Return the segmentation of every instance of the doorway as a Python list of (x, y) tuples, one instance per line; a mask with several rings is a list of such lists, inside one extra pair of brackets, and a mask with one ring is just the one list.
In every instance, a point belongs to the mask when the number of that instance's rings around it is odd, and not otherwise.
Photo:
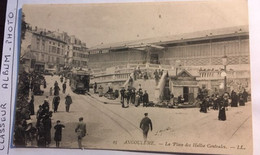
[(184, 102), (188, 102), (189, 100), (189, 87), (183, 87), (183, 94)]

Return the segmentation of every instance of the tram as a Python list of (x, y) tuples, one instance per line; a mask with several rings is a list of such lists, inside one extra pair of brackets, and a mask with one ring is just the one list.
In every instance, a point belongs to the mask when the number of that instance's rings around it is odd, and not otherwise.
[(72, 91), (76, 93), (78, 93), (85, 94), (86, 90), (88, 93), (89, 91), (90, 75), (89, 72), (81, 69), (77, 70), (72, 70), (70, 74), (70, 86)]

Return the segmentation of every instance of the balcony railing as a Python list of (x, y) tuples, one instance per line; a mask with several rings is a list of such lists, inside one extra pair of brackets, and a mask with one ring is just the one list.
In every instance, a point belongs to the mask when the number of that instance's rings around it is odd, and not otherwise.
[(121, 81), (127, 81), (129, 78), (130, 74), (132, 74), (135, 69), (139, 68), (142, 72), (144, 71), (148, 73), (152, 78), (154, 71), (160, 69), (166, 71), (172, 70), (172, 67), (169, 65), (150, 64), (127, 64), (125, 65), (120, 65), (112, 67), (106, 69), (106, 71), (97, 70), (93, 70), (92, 74), (93, 78), (92, 81), (99, 83), (103, 83)]
[[(135, 69), (139, 68), (142, 72), (146, 72), (150, 78), (153, 78), (153, 74), (155, 70), (161, 70), (168, 71), (169, 75), (171, 75), (175, 74), (175, 68), (169, 65), (149, 64), (127, 64), (125, 65), (120, 65), (108, 68), (105, 70), (93, 70), (92, 74), (93, 78), (92, 80), (96, 82), (106, 82), (123, 81), (127, 81), (130, 75)], [(198, 73), (199, 73), (197, 77), (195, 78), (198, 80), (219, 80), (224, 78), (220, 74), (224, 71), (222, 70), (199, 70)], [(250, 71), (248, 70), (239, 70), (241, 71), (228, 70), (227, 73), (227, 78), (230, 79), (239, 79), (250, 78)]]
[[(224, 71), (218, 70), (208, 70), (204, 71), (199, 71), (199, 75), (201, 76), (197, 77), (197, 80), (217, 80), (225, 78), (221, 76), (221, 73)], [(227, 71), (227, 78), (232, 79), (249, 78), (250, 78), (250, 71), (246, 70), (237, 71), (229, 70), (231, 71)]]
[(118, 74), (107, 74), (96, 76), (93, 78), (93, 82), (99, 83), (103, 83), (122, 82), (126, 81), (129, 77), (130, 73), (120, 73)]

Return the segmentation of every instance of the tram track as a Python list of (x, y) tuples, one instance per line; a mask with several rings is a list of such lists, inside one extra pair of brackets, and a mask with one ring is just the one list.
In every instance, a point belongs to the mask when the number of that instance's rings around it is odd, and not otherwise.
[[(120, 115), (111, 110), (105, 106), (103, 104), (105, 103), (96, 99), (90, 95), (86, 96), (84, 97), (86, 97), (90, 100), (93, 101), (93, 102), (89, 102), (90, 104), (96, 108), (98, 108), (92, 103), (95, 102), (101, 103), (98, 105), (103, 106), (101, 107), (109, 111), (115, 115), (119, 118), (123, 120), (124, 121), (128, 122), (128, 124), (131, 124), (135, 129), (140, 130), (135, 124), (130, 121), (126, 119)], [(185, 128), (191, 124), (191, 122), (188, 122), (174, 129), (175, 130), (180, 130), (184, 128)], [(206, 114), (205, 116), (199, 119), (199, 121), (205, 121), (206, 124), (207, 120), (208, 116)], [(121, 127), (128, 131), (129, 130), (124, 128), (124, 126), (123, 128), (121, 124), (119, 124), (120, 126)], [(117, 124), (118, 122), (111, 117), (112, 120), (116, 121)]]
[(234, 136), (242, 127), (251, 117), (252, 119), (252, 116), (251, 115), (247, 117), (240, 125), (233, 133), (230, 137), (228, 141), (228, 142), (231, 141)]
[[(96, 109), (106, 116), (111, 120), (128, 135), (132, 137), (137, 137), (136, 134), (140, 135), (141, 131), (138, 126), (138, 123), (131, 121), (132, 117), (130, 120), (126, 118), (128, 117), (123, 117), (124, 114), (117, 113), (115, 110), (111, 109), (112, 107), (107, 106), (107, 104), (97, 99), (96, 99), (90, 95), (80, 95), (79, 97), (86, 102), (90, 106)], [(208, 131), (213, 131), (216, 129), (222, 129), (220, 128), (216, 128), (215, 124), (214, 126), (209, 124), (209, 120), (215, 120), (219, 122), (217, 119), (217, 115), (218, 113), (214, 111), (214, 113), (205, 114), (203, 117), (203, 115), (196, 119), (195, 122), (199, 122), (198, 124), (194, 124), (194, 119), (191, 123), (191, 121), (186, 121), (178, 125), (173, 128), (174, 131), (178, 133), (182, 130), (188, 128), (190, 128), (193, 123), (192, 128), (198, 129), (203, 128), (207, 128)], [(232, 136), (224, 138), (225, 143), (228, 143), (233, 137), (239, 129), (250, 118), (247, 118), (240, 126), (232, 131), (230, 129), (230, 135), (233, 135)], [(199, 130), (194, 130), (195, 133), (193, 133), (199, 137), (203, 137), (205, 136), (207, 132), (203, 133), (200, 133)], [(225, 133), (219, 132), (219, 134), (223, 134)], [(227, 122), (222, 122), (225, 123)]]
[[(127, 119), (126, 119), (120, 115), (116, 113), (110, 109), (103, 105), (104, 103), (95, 99), (91, 96), (80, 95), (79, 97), (83, 100), (85, 101), (92, 107), (99, 111), (110, 119), (127, 133), (129, 136), (134, 137), (133, 131), (134, 129), (139, 131), (140, 129), (133, 123)], [(100, 104), (95, 104), (95, 103), (99, 103)]]
[[(110, 112), (115, 116), (121, 119), (121, 121), (118, 121), (114, 119), (116, 117), (111, 116), (108, 117), (111, 119), (122, 128), (123, 128), (123, 130), (127, 131), (127, 133), (131, 135), (133, 137), (131, 133), (129, 133), (129, 129), (126, 129), (123, 125), (122, 127), (122, 122), (124, 125), (126, 121), (129, 127), (129, 124), (136, 129), (141, 132), (140, 128), (133, 123), (127, 119), (126, 119), (120, 115), (116, 113), (110, 109), (103, 105), (105, 103), (96, 99), (90, 95), (88, 96), (83, 96), (81, 97), (86, 97), (88, 100), (91, 106), (92, 106), (100, 110), (94, 103), (93, 105), (93, 102), (97, 102), (101, 104), (98, 105), (100, 106), (104, 109), (105, 109)], [(187, 127), (190, 126), (191, 122), (186, 122), (186, 123), (174, 129), (175, 131), (178, 130), (182, 130), (182, 129)], [(199, 119), (200, 121), (207, 122), (207, 120), (208, 116), (206, 115)], [(104, 114), (108, 116), (107, 112), (106, 114), (105, 112)], [(84, 100), (86, 100), (85, 98)]]
[[(139, 129), (136, 125), (127, 119), (126, 119), (120, 115), (118, 114), (106, 107), (101, 104), (101, 106), (102, 106), (117, 116), (123, 119), (129, 123), (137, 129)], [(97, 100), (95, 99), (91, 96), (90, 96), (92, 100), (96, 100), (95, 101)], [(97, 102), (104, 103), (100, 101), (99, 101)]]

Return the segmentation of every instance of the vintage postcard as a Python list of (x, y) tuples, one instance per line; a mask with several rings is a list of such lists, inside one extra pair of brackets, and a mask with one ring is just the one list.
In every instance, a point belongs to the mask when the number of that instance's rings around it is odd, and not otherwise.
[(19, 14), (21, 20), (18, 25), (20, 32), (19, 64), (18, 68), (17, 87), (15, 94), (14, 116), (10, 141), (12, 149), (25, 148), (35, 149), (39, 148), (86, 149), (97, 149), (172, 153), (248, 155), (253, 153), (250, 66), (249, 35), (248, 10), (247, 0), (215, 1), (194, 1), (119, 3), (73, 4), (24, 4)]

